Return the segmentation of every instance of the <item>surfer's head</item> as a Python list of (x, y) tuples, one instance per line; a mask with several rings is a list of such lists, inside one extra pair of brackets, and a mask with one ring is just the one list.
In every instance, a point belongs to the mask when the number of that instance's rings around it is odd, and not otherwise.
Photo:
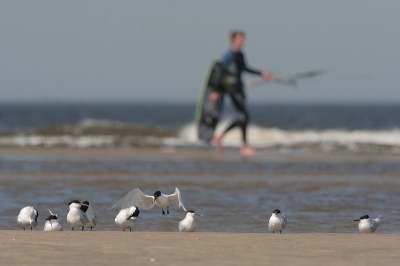
[(245, 35), (244, 31), (239, 30), (235, 30), (231, 32), (231, 48), (233, 52), (237, 52), (241, 50), (241, 49), (244, 45), (245, 41)]

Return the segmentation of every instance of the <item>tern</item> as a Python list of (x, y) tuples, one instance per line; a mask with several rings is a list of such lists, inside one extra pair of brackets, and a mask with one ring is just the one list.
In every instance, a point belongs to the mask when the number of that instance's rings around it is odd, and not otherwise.
[(281, 233), (286, 226), (287, 222), (287, 219), (285, 214), (286, 213), (282, 214), (281, 218), (279, 218), (279, 214), (281, 213), (279, 209), (275, 209), (272, 214), (269, 220), (269, 227), (268, 225), (269, 230), (273, 232), (278, 231)]
[(91, 206), (88, 201), (83, 201), (83, 202), (81, 205), (81, 210), (85, 213), (89, 220), (89, 223), (88, 223), (84, 225), (88, 228), (91, 228), (91, 232), (94, 226), (95, 227), (98, 221), (96, 213)]
[(195, 215), (202, 216), (202, 215), (196, 213), (192, 210), (188, 210), (184, 219), (179, 222), (179, 232), (194, 232), (196, 228), (195, 226), (195, 222), (194, 217)]
[(36, 208), (29, 206), (25, 206), (27, 207), (22, 208), (18, 216), (17, 221), (18, 226), (22, 227), (25, 231), (25, 227), (30, 225), (32, 231), (32, 227), (38, 227), (38, 224), (37, 219), (39, 214)]
[(186, 210), (182, 202), (179, 189), (177, 187), (173, 194), (167, 195), (163, 194), (159, 191), (156, 191), (152, 196), (144, 194), (139, 188), (136, 188), (127, 193), (127, 194), (111, 207), (107, 210), (114, 209), (120, 211), (120, 210), (132, 207), (133, 206), (137, 206), (142, 209), (147, 210), (151, 208), (156, 205), (162, 209), (162, 215), (165, 215), (164, 207), (167, 209), (167, 214), (169, 214), (169, 206), (172, 202), (175, 206), (182, 207), (186, 212)]
[(85, 224), (89, 223), (89, 220), (87, 216), (81, 209), (81, 203), (77, 200), (73, 200), (68, 204), (69, 206), (69, 211), (67, 215), (67, 222), (72, 228), (72, 232), (74, 229), (74, 227), (81, 227), (83, 232)]
[(352, 221), (359, 221), (358, 228), (361, 233), (374, 233), (378, 227), (380, 223), (382, 215), (374, 219), (369, 218), (369, 215), (366, 215), (362, 216), (358, 219)]
[(50, 214), (47, 219), (46, 217), (45, 220), (44, 231), (63, 231), (63, 227), (62, 224), (58, 219), (58, 218), (57, 214), (54, 213), (49, 210)]
[(132, 207), (124, 209), (121, 210), (118, 214), (115, 219), (115, 223), (116, 225), (124, 230), (127, 229), (131, 230), (138, 217), (140, 213), (139, 209), (135, 206), (132, 206)]

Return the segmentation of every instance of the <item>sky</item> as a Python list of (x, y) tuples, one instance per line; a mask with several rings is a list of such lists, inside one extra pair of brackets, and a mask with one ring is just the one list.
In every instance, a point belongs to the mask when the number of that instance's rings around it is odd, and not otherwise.
[[(304, 102), (309, 103), (342, 102), (363, 103), (367, 102), (400, 103), (400, 25), (399, 21), (400, 1), (348, 0), (323, 1), (317, 0), (287, 0), (275, 1), (257, 0), (147, 1), (84, 1), (80, 0), (58, 1), (12, 1), (0, 0), (0, 102), (30, 101), (37, 102), (65, 101), (72, 102), (196, 102), (206, 72), (212, 61), (220, 58), (229, 48), (229, 32), (234, 29), (243, 29), (246, 33), (246, 44), (244, 48), (247, 64), (251, 67), (272, 72), (277, 76), (317, 69), (325, 69), (325, 73), (318, 77), (301, 80), (297, 90), (276, 84), (271, 84), (247, 90), (247, 97), (250, 102)], [(260, 77), (245, 74), (245, 80), (255, 80)]]

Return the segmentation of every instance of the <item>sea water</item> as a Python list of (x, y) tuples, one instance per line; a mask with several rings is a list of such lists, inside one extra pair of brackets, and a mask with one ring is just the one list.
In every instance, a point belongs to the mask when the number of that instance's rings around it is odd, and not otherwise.
[[(276, 207), (288, 215), (287, 233), (318, 232), (338, 232), (357, 233), (357, 224), (351, 221), (367, 213), (372, 217), (384, 214), (377, 233), (399, 233), (400, 224), (397, 209), (400, 203), (398, 192), (400, 171), (397, 128), (400, 121), (399, 106), (360, 105), (356, 106), (323, 105), (251, 105), (252, 123), (249, 142), (258, 148), (259, 156), (243, 160), (238, 154), (240, 133), (234, 131), (226, 140), (227, 151), (218, 156), (213, 147), (196, 141), (192, 121), (194, 105), (184, 104), (117, 104), (43, 105), (7, 104), (0, 107), (0, 147), (36, 148), (33, 155), (0, 155), (0, 229), (17, 229), (16, 218), (20, 209), (30, 204), (39, 210), (39, 229), (43, 228), (44, 218), (48, 216), (47, 209), (59, 214), (66, 230), (70, 229), (66, 222), (69, 200), (88, 200), (98, 212), (99, 223), (95, 230), (120, 230), (114, 225), (115, 211), (105, 211), (131, 189), (139, 187), (148, 195), (160, 190), (167, 195), (179, 187), (186, 207), (204, 215), (196, 218), (198, 231), (255, 232), (267, 232), (268, 218)], [(73, 156), (42, 156), (40, 150), (55, 148), (61, 149), (119, 149), (136, 151), (144, 146), (160, 149), (160, 156), (113, 157)], [(177, 231), (177, 224), (185, 215), (181, 208), (171, 207), (170, 214), (164, 217), (157, 206), (148, 211), (142, 210), (134, 231)], [(209, 154), (208, 158), (189, 156), (170, 156), (188, 151)], [(235, 114), (227, 111), (222, 126)]]

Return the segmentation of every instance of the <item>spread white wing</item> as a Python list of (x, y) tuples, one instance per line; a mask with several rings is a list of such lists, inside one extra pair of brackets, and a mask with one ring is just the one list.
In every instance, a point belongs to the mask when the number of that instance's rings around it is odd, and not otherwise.
[(133, 206), (135, 206), (145, 210), (147, 210), (153, 207), (154, 205), (154, 198), (155, 197), (144, 194), (139, 188), (136, 188), (127, 193), (127, 194), (111, 207), (106, 210), (111, 210), (111, 209), (119, 211), (123, 209), (129, 208)]
[(168, 199), (169, 202), (174, 204), (175, 206), (182, 207), (184, 211), (187, 211), (183, 204), (181, 197), (180, 192), (178, 188), (176, 188), (175, 192), (172, 194), (168, 195), (164, 195), (164, 197)]

